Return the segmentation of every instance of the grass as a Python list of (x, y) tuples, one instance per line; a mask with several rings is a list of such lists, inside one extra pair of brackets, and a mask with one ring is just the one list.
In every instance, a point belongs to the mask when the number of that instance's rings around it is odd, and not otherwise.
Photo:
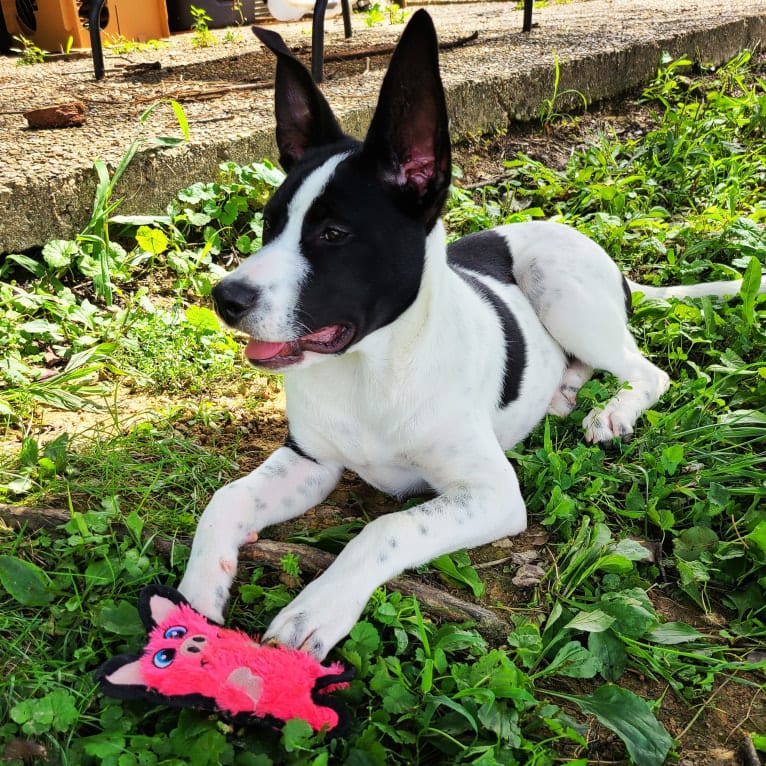
[[(260, 247), (260, 209), (282, 175), (266, 162), (243, 168), (225, 162), (218, 183), (196, 184), (178, 195), (162, 216), (121, 217), (111, 196), (113, 182), (97, 164), (101, 190), (86, 237), (47, 245), (41, 261), (10, 255), (0, 269), (0, 408), (8, 444), (0, 460), (0, 498), (15, 504), (62, 507), (68, 516), (57, 528), (0, 529), (0, 635), (3, 641), (0, 749), (6, 760), (75, 764), (425, 764), (586, 764), (595, 751), (593, 721), (613, 733), (632, 763), (655, 766), (686, 752), (689, 725), (735, 683), (748, 700), (763, 692), (765, 664), (757, 651), (766, 636), (766, 363), (763, 325), (766, 303), (751, 287), (766, 262), (762, 184), (766, 168), (766, 98), (762, 64), (743, 54), (723, 68), (691, 79), (682, 62), (666, 62), (644, 97), (655, 113), (652, 128), (638, 140), (597, 135), (559, 171), (521, 155), (507, 163), (507, 181), (472, 193), (455, 187), (446, 217), (452, 236), (501, 223), (546, 216), (569, 222), (606, 246), (632, 277), (654, 283), (695, 281), (745, 275), (747, 285), (738, 299), (636, 303), (633, 324), (640, 345), (675, 381), (660, 406), (645, 415), (632, 441), (605, 449), (583, 443), (579, 421), (593, 405), (606, 399), (613, 383), (601, 376), (585, 385), (570, 419), (548, 419), (512, 453), (533, 521), (544, 528), (548, 539), (541, 581), (512, 607), (484, 594), (512, 623), (505, 641), (490, 644), (472, 625), (435, 624), (413, 598), (380, 589), (337, 655), (358, 670), (345, 698), (357, 720), (349, 739), (327, 742), (296, 721), (281, 731), (236, 729), (214, 717), (105, 699), (97, 694), (91, 673), (107, 656), (139, 647), (142, 631), (135, 607), (138, 590), (149, 581), (177, 582), (188, 551), (183, 541), (161, 548), (153, 538), (188, 534), (214, 488), (241, 472), (245, 436), (240, 424), (213, 396), (242, 385), (237, 343), (220, 330), (205, 302), (231, 251), (246, 256)], [(229, 620), (257, 633), (290, 597), (302, 566), (290, 558), (277, 573), (251, 568), (242, 573)], [(100, 423), (84, 433), (47, 437), (40, 418), (54, 409), (103, 408)], [(434, 563), (433, 570), (480, 598), (488, 575), (463, 551)], [(121, 406), (119, 388), (172, 397), (178, 403), (165, 411), (130, 419)], [(299, 529), (293, 539), (338, 547), (359, 527), (349, 520), (332, 529)], [(744, 724), (741, 732), (765, 753), (764, 735)], [(665, 708), (670, 699), (688, 710), (681, 725)], [(659, 606), (675, 600), (687, 621)], [(273, 383), (249, 372), (254, 390)]]

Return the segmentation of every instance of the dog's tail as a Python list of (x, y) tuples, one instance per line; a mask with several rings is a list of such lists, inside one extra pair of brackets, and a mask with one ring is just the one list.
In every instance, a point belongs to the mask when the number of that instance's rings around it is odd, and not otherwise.
[[(713, 297), (734, 297), (739, 293), (742, 286), (742, 280), (719, 281), (686, 285), (658, 287), (640, 284), (627, 279), (626, 281), (632, 293), (641, 293), (645, 299), (658, 299), (712, 296)], [(759, 293), (766, 293), (766, 275), (761, 280)]]

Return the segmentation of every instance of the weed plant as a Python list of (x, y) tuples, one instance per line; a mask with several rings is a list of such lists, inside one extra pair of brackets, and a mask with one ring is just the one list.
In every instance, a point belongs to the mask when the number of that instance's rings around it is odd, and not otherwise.
[(14, 41), (19, 47), (10, 49), (19, 54), (17, 66), (24, 66), (44, 63), (48, 53), (35, 44), (33, 41), (21, 34), (12, 36)]
[(389, 25), (404, 24), (410, 14), (397, 3), (390, 3), (381, 5), (380, 3), (374, 3), (363, 10), (364, 22), (368, 27), (372, 27), (384, 23), (387, 17)]
[(193, 33), (191, 39), (192, 47), (199, 48), (208, 47), (217, 43), (217, 39), (210, 30), (208, 25), (212, 21), (212, 17), (202, 8), (190, 4), (190, 10), (193, 20), (191, 27)]
[(131, 40), (122, 35), (108, 36), (105, 46), (114, 54), (121, 55), (138, 52), (160, 50), (168, 45), (166, 41), (154, 39), (143, 41)]
[[(667, 62), (644, 97), (656, 112), (654, 127), (638, 140), (597, 136), (559, 172), (522, 155), (508, 163), (508, 182), (471, 193), (455, 188), (446, 217), (452, 236), (506, 222), (547, 216), (569, 222), (604, 245), (632, 277), (658, 284), (745, 276), (737, 299), (636, 302), (632, 325), (641, 345), (675, 381), (660, 406), (646, 413), (632, 441), (607, 448), (583, 443), (579, 422), (590, 408), (606, 399), (614, 381), (598, 377), (584, 386), (571, 418), (546, 420), (524, 444), (511, 451), (532, 519), (546, 529), (550, 554), (542, 580), (519, 607), (496, 604), (511, 620), (506, 640), (490, 644), (471, 624), (438, 623), (424, 616), (416, 600), (381, 588), (335, 655), (355, 667), (358, 676), (344, 696), (356, 720), (348, 739), (328, 741), (294, 721), (280, 731), (235, 728), (214, 716), (104, 699), (96, 691), (91, 672), (108, 656), (140, 647), (143, 633), (135, 606), (139, 588), (152, 581), (176, 583), (189, 551), (182, 535), (190, 532), (212, 489), (241, 472), (238, 440), (215, 441), (232, 417), (213, 403), (128, 422), (113, 391), (118, 382), (174, 394), (191, 387), (202, 400), (241, 376), (233, 339), (221, 332), (204, 300), (224, 268), (260, 247), (260, 209), (282, 175), (267, 162), (243, 168), (225, 162), (218, 183), (198, 183), (180, 193), (161, 216), (114, 216), (107, 177), (86, 239), (50, 244), (41, 262), (18, 254), (7, 259), (0, 273), (0, 404), (9, 436), (22, 435), (20, 450), (8, 450), (0, 462), (0, 493), (8, 502), (63, 508), (68, 517), (57, 527), (0, 530), (0, 638), (3, 643), (0, 706), (0, 751), (11, 764), (33, 748), (39, 761), (80, 766), (329, 764), (587, 764), (592, 720), (615, 733), (638, 766), (658, 766), (684, 749), (686, 732), (662, 727), (664, 703), (671, 697), (704, 713), (723, 686), (737, 684), (748, 699), (762, 698), (765, 665), (758, 651), (766, 636), (766, 365), (763, 324), (766, 302), (754, 290), (766, 258), (762, 190), (766, 169), (766, 92), (759, 67), (744, 54), (716, 72), (691, 80), (681, 62)], [(256, 634), (293, 594), (302, 563), (291, 556), (277, 573), (245, 568), (234, 596), (229, 620)], [(36, 423), (42, 409), (94, 407), (101, 402), (111, 417), (93, 433), (47, 439)], [(434, 569), (482, 598), (484, 577), (464, 551), (434, 562)], [(332, 529), (298, 531), (292, 539), (337, 549), (359, 528), (353, 520)], [(687, 622), (657, 606), (667, 597), (682, 603)], [(187, 425), (202, 424), (211, 442), (202, 446)], [(753, 732), (752, 746), (766, 751), (763, 732)]]

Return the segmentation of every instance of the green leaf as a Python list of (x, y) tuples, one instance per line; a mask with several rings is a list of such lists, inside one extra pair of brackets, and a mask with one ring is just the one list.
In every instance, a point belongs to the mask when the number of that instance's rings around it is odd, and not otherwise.
[(651, 642), (663, 645), (671, 645), (693, 641), (705, 638), (703, 634), (699, 633), (696, 629), (682, 622), (667, 622), (656, 627), (646, 634), (645, 638)]
[(671, 476), (675, 474), (679, 465), (684, 461), (684, 448), (683, 444), (677, 443), (666, 448), (662, 451), (661, 458), (661, 463), (667, 475)]
[(672, 738), (653, 715), (647, 703), (630, 691), (611, 684), (601, 687), (589, 695), (572, 695), (557, 693), (551, 694), (574, 702), (584, 713), (592, 715), (602, 724), (619, 736), (625, 744), (629, 754), (637, 766), (663, 766), (673, 743)]
[(615, 618), (598, 609), (590, 611), (581, 611), (564, 626), (564, 629), (576, 630), (597, 633), (607, 630), (614, 622)]
[(642, 491), (639, 489), (637, 484), (632, 484), (626, 496), (625, 501), (626, 510), (632, 513), (637, 514), (645, 511), (646, 507), (646, 500)]
[(17, 724), (21, 725), (24, 732), (30, 735), (37, 735), (52, 731), (61, 732), (65, 731), (78, 720), (79, 714), (72, 695), (64, 689), (58, 688), (41, 698), (32, 698), (24, 700), (13, 707), (10, 712), (10, 716)]
[(615, 622), (612, 627), (617, 633), (636, 638), (640, 637), (658, 624), (658, 619), (650, 602), (643, 591), (637, 588), (633, 588), (628, 590), (603, 594), (600, 603), (600, 608), (605, 612), (615, 618)]
[(614, 682), (621, 677), (627, 665), (628, 657), (625, 646), (612, 630), (599, 633), (591, 633), (588, 638), (588, 649), (601, 660), (602, 666), (600, 673), (604, 680)]
[(45, 274), (45, 269), (42, 263), (34, 259), (22, 254), (11, 253), (5, 256), (5, 260), (14, 262), (37, 277), (41, 277)]
[(632, 561), (644, 561), (650, 559), (651, 553), (646, 547), (639, 542), (630, 538), (625, 538), (610, 547), (610, 552), (624, 557)]
[(510, 747), (519, 747), (521, 743), (521, 733), (518, 721), (519, 716), (515, 710), (509, 709), (504, 705), (499, 705), (493, 701), (483, 704), (478, 711), (477, 716), (484, 728), (494, 733)]
[(136, 541), (140, 542), (142, 533), (144, 526), (144, 522), (143, 520), (136, 511), (131, 511), (127, 518), (125, 519), (125, 523)]
[(484, 594), (485, 587), (478, 574), (471, 564), (469, 556), (464, 549), (450, 554), (445, 554), (431, 561), (431, 565), (443, 573), (448, 579), (460, 584), (466, 585), (472, 590), (474, 597), (479, 598)]
[(634, 566), (632, 561), (624, 556), (613, 553), (608, 553), (597, 560), (595, 568), (608, 573), (619, 574), (626, 574), (634, 570)]
[(74, 258), (81, 252), (76, 242), (68, 240), (52, 240), (43, 247), (42, 254), (45, 261), (51, 268), (56, 269), (64, 268), (69, 266)]
[(56, 473), (60, 473), (65, 469), (67, 462), (67, 452), (69, 441), (69, 434), (65, 432), (60, 435), (46, 445), (43, 451), (43, 455), (54, 463)]
[(744, 537), (748, 542), (756, 547), (760, 554), (761, 561), (766, 561), (766, 521), (762, 521), (755, 526), (755, 528)]
[(188, 121), (184, 110), (182, 106), (178, 101), (171, 99), (169, 102), (174, 112), (182, 132), (184, 139), (188, 142), (190, 135)]
[(11, 597), (24, 606), (45, 606), (53, 600), (52, 583), (44, 571), (34, 564), (9, 555), (0, 555), (0, 582)]
[(468, 724), (474, 733), (478, 733), (478, 727), (475, 718), (469, 710), (459, 702), (445, 695), (426, 696), (427, 704), (427, 709), (430, 715), (431, 709), (435, 710), (441, 707), (446, 707), (452, 710), (463, 718)]
[(200, 332), (220, 332), (220, 324), (216, 314), (211, 310), (205, 307), (191, 305), (185, 310), (184, 314), (188, 322)]
[(87, 754), (100, 759), (102, 762), (111, 757), (116, 757), (125, 751), (126, 743), (125, 738), (122, 734), (115, 732), (99, 732), (101, 733), (80, 739), (80, 743)]
[(136, 242), (141, 249), (147, 252), (157, 255), (163, 253), (168, 248), (169, 242), (168, 237), (159, 229), (141, 226), (136, 233)]
[(354, 642), (356, 647), (363, 655), (368, 656), (375, 652), (380, 645), (380, 636), (376, 628), (370, 623), (366, 621), (360, 621), (352, 629), (349, 635), (350, 639)]
[(206, 213), (187, 210), (186, 215), (187, 219), (192, 226), (197, 227), (202, 227), (209, 223), (212, 219), (212, 217)]
[(576, 641), (570, 641), (561, 648), (548, 666), (544, 669), (543, 674), (547, 676), (557, 674), (575, 678), (591, 678), (601, 671), (601, 660)]
[(96, 614), (94, 620), (95, 625), (105, 631), (126, 637), (141, 636), (146, 632), (140, 619), (135, 605), (125, 600), (121, 600), (117, 603), (107, 602)]
[(60, 326), (54, 323), (48, 322), (42, 319), (34, 319), (36, 320), (31, 320), (19, 326), (19, 330), (30, 335), (39, 335), (43, 334), (58, 335), (60, 331)]
[(418, 703), (418, 697), (407, 689), (400, 683), (396, 682), (389, 686), (382, 699), (382, 706), (388, 712), (396, 715), (405, 713), (415, 707)]
[(28, 699), (20, 702), (13, 706), (10, 711), (10, 717), (13, 721), (21, 726), (23, 731), (27, 734), (35, 735), (44, 733), (50, 729), (53, 717), (53, 713), (49, 706), (40, 704), (40, 700), (36, 699)]
[(178, 146), (184, 142), (184, 139), (175, 137), (165, 136), (158, 136), (154, 138), (155, 144), (168, 148), (172, 148)]
[(720, 508), (726, 508), (731, 496), (729, 490), (725, 487), (715, 482), (710, 482), (708, 493), (708, 498), (711, 504)]
[(690, 528), (683, 530), (673, 542), (675, 555), (679, 558), (687, 562), (697, 561), (704, 552), (714, 549), (718, 544), (718, 536), (711, 528), (695, 526)]
[(22, 444), (20, 454), (20, 461), (21, 465), (27, 468), (36, 468), (39, 457), (39, 448), (36, 440), (32, 437), (26, 437), (22, 440)]
[(741, 288), (739, 293), (742, 300), (742, 313), (745, 320), (748, 325), (753, 323), (755, 316), (754, 306), (756, 297), (759, 291), (761, 282), (761, 265), (759, 261), (755, 256), (751, 256), (744, 274)]
[(306, 749), (308, 741), (313, 737), (313, 731), (310, 725), (305, 721), (297, 717), (286, 722), (282, 730), (282, 741), (284, 749), (288, 752), (300, 751)]
[(508, 643), (515, 648), (522, 665), (527, 668), (533, 668), (543, 651), (543, 643), (538, 626), (532, 623), (524, 623), (516, 628), (508, 637)]

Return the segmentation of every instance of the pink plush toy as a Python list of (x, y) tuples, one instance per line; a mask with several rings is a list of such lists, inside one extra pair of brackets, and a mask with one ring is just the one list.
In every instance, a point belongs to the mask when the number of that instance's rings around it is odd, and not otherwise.
[(259, 643), (241, 631), (223, 628), (209, 621), (193, 609), (179, 592), (166, 586), (154, 585), (144, 588), (139, 597), (139, 613), (149, 634), (143, 653), (113, 657), (98, 669), (96, 677), (104, 694), (124, 699), (145, 699), (156, 703), (221, 711), (241, 721), (261, 719), (271, 723), (284, 722), (293, 718), (303, 719), (318, 731), (325, 728), (336, 737), (347, 726), (348, 718), (343, 704), (327, 694), (336, 689), (346, 687), (353, 674), (340, 663), (325, 666), (304, 652)]

